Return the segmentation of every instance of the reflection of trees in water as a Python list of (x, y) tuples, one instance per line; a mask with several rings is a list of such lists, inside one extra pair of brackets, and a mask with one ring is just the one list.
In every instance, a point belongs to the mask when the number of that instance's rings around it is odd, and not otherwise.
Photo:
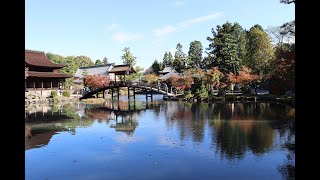
[[(278, 167), (279, 172), (281, 173), (284, 179), (295, 179), (295, 121), (287, 121), (286, 123), (282, 122), (282, 124), (278, 123), (273, 123), (272, 125), (280, 130), (281, 133), (280, 136), (281, 137), (285, 138), (285, 142), (286, 143), (282, 144), (282, 148), (287, 150), (287, 158), (284, 163), (284, 164)], [(290, 115), (290, 113), (292, 112), (288, 111)]]
[(96, 120), (100, 123), (105, 120), (108, 125), (110, 123), (108, 122), (112, 119), (114, 119), (115, 115), (111, 113), (113, 112), (107, 111), (105, 111), (99, 108), (85, 108), (85, 114), (87, 119), (92, 120)]
[(115, 128), (116, 131), (118, 131), (124, 132), (128, 135), (133, 135), (134, 131), (138, 125), (137, 118), (133, 113), (125, 113), (127, 114), (122, 114), (116, 115), (115, 122), (116, 120), (116, 124), (114, 124), (109, 127), (114, 128)]
[(212, 104), (204, 103), (194, 103), (168, 102), (163, 105), (164, 111), (167, 116), (167, 126), (172, 127), (175, 125), (179, 130), (180, 139), (182, 140), (191, 135), (193, 142), (199, 142), (203, 141), (206, 123), (212, 127), (212, 142), (217, 145), (217, 149), (221, 154), (222, 157), (226, 157), (230, 159), (243, 157), (246, 151), (250, 150), (255, 154), (262, 154), (270, 150), (272, 147), (275, 136), (275, 131), (272, 123), (283, 124), (283, 122), (294, 118), (294, 109), (289, 107), (276, 104), (262, 103), (216, 103)]
[(26, 120), (25, 124), (27, 128), (26, 127), (26, 134), (32, 138), (26, 139), (26, 149), (34, 148), (42, 144), (48, 144), (51, 138), (55, 133), (60, 132), (67, 131), (75, 134), (77, 127), (87, 127), (92, 125), (94, 121), (89, 121), (85, 119), (80, 117), (75, 111), (73, 104), (69, 104), (59, 105), (55, 104), (52, 106), (42, 107), (42, 109), (46, 109), (46, 112), (38, 112), (26, 113)]

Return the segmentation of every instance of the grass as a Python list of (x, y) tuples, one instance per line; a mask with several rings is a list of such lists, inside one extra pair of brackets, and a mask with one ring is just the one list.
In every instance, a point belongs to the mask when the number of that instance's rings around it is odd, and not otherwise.
[(88, 98), (86, 99), (82, 99), (80, 102), (87, 104), (100, 104), (104, 102), (106, 100), (102, 98)]

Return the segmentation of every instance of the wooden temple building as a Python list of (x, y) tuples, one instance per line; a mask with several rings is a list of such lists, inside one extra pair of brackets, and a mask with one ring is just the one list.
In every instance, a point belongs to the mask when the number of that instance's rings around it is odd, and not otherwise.
[[(127, 75), (131, 75), (129, 74), (134, 73), (136, 72), (131, 65), (125, 64), (123, 65), (114, 65), (112, 69), (109, 72), (109, 74), (115, 74), (113, 75), (114, 79), (110, 78), (111, 82), (115, 82), (114, 83), (121, 81), (120, 82), (124, 83), (125, 81), (125, 76)], [(120, 80), (116, 78), (118, 77), (116, 76), (119, 76)]]
[(42, 97), (46, 97), (50, 95), (51, 91), (54, 90), (63, 89), (65, 80), (67, 78), (71, 78), (72, 75), (61, 73), (60, 74), (59, 69), (63, 68), (65, 65), (60, 64), (56, 64), (50, 61), (44, 52), (40, 51), (29, 50), (25, 50), (25, 65), (28, 69), (27, 74), (25, 81), (25, 89), (26, 91)]

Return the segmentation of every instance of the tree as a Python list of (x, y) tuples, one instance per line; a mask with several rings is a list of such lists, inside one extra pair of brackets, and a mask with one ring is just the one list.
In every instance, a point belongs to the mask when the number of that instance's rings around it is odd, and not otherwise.
[(270, 71), (271, 73), (272, 66), (274, 59), (274, 50), (271, 44), (271, 39), (269, 35), (264, 31), (260, 25), (256, 25), (251, 28), (250, 29), (248, 33), (248, 57), (246, 62), (245, 63), (246, 66), (252, 70), (256, 74), (261, 74), (264, 79), (267, 79)]
[(83, 55), (79, 56), (76, 56), (75, 59), (79, 65), (79, 67), (83, 67), (92, 66), (94, 65), (93, 61), (88, 57)]
[(102, 63), (100, 59), (97, 59), (95, 62), (96, 67), (98, 65), (102, 65)]
[(214, 57), (213, 59), (212, 66), (217, 66), (221, 70), (227, 73), (231, 71), (236, 75), (242, 64), (242, 60), (241, 57), (247, 53), (242, 52), (244, 48), (242, 43), (245, 43), (245, 41), (242, 29), (240, 25), (236, 23), (232, 24), (227, 22), (221, 26), (219, 24), (216, 28), (216, 32), (212, 27), (213, 38), (207, 36), (207, 40), (210, 41), (209, 48), (207, 48), (210, 54)]
[(248, 68), (244, 66), (243, 66), (241, 70), (240, 70), (238, 75), (234, 75), (231, 71), (228, 75), (229, 81), (232, 83), (237, 84), (241, 84), (246, 86), (247, 85), (253, 85), (255, 90), (255, 94), (257, 94), (258, 82), (261, 78), (262, 77), (257, 74), (252, 73), (252, 71)]
[(295, 21), (290, 21), (292, 22), (288, 22), (280, 26), (272, 26), (267, 29), (267, 31), (270, 35), (272, 38), (273, 42), (277, 44), (282, 44), (285, 40), (285, 42), (289, 43), (293, 41), (294, 41), (295, 35)]
[(173, 65), (173, 61), (174, 61), (173, 57), (170, 51), (169, 50), (168, 57), (168, 64), (166, 65)]
[(158, 76), (157, 76), (153, 74), (148, 74), (144, 76), (143, 81), (144, 81), (149, 85), (156, 85), (158, 81)]
[(104, 57), (102, 63), (103, 64), (108, 64), (108, 58), (106, 57)]
[(168, 65), (169, 63), (169, 55), (166, 51), (163, 58), (163, 60), (162, 64), (164, 65)]
[[(66, 74), (69, 74), (74, 75), (79, 67), (79, 63), (76, 61), (74, 56), (69, 56), (65, 57), (55, 54), (49, 53), (45, 54), (47, 55), (48, 59), (57, 64), (63, 64), (65, 65), (63, 68), (59, 69), (59, 72)], [(73, 82), (73, 78), (67, 78), (65, 81), (65, 87), (68, 88), (74, 84)]]
[(278, 45), (276, 49), (276, 59), (274, 68), (272, 72), (269, 85), (269, 89), (270, 93), (275, 94), (283, 94), (288, 90), (295, 90), (295, 45), (293, 44), (281, 44), (283, 45)]
[(143, 68), (139, 67), (141, 66), (137, 66), (134, 68), (136, 72), (131, 74), (128, 76), (126, 76), (128, 81), (132, 81), (136, 79), (141, 77), (143, 73)]
[(178, 71), (178, 72), (182, 72), (185, 68), (186, 63), (186, 59), (185, 55), (182, 51), (182, 46), (179, 42), (176, 47), (175, 57), (174, 58), (173, 65), (174, 69)]
[(212, 92), (213, 90), (213, 88), (220, 88), (220, 83), (222, 79), (224, 76), (222, 72), (217, 68), (219, 67), (213, 67), (209, 72), (205, 74), (204, 80), (205, 82), (208, 86), (209, 91)]
[(121, 56), (121, 60), (122, 59), (124, 64), (128, 64), (132, 66), (134, 66), (136, 63), (136, 57), (134, 56), (133, 55), (130, 51), (130, 48), (129, 47), (125, 47), (123, 50), (124, 54)]
[(53, 63), (60, 64), (65, 64), (65, 58), (62, 56), (48, 52), (47, 54), (46, 52), (46, 55), (50, 61), (51, 60)]
[(188, 65), (188, 67), (192, 68), (193, 67), (200, 67), (200, 65), (202, 61), (202, 57), (203, 49), (202, 45), (200, 41), (194, 40), (196, 41), (191, 42), (190, 45), (188, 53), (189, 60)]
[(246, 61), (247, 56), (247, 52), (248, 40), (246, 31), (244, 30), (243, 29), (238, 23), (234, 23), (233, 26), (233, 35), (236, 40), (237, 46), (237, 55), (239, 59), (241, 65), (243, 61)]
[(95, 89), (101, 87), (107, 86), (110, 82), (110, 81), (107, 77), (98, 75), (86, 75), (84, 79), (84, 83), (85, 85), (90, 87), (91, 89)]
[(159, 75), (159, 71), (163, 70), (162, 69), (162, 65), (160, 62), (159, 64), (157, 60), (155, 60), (151, 66), (152, 69), (155, 74)]
[(295, 0), (280, 0), (280, 3), (289, 4), (294, 3), (295, 5)]

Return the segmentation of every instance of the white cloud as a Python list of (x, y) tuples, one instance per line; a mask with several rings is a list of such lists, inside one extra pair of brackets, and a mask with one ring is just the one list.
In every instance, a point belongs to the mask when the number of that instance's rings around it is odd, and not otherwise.
[(142, 38), (143, 36), (139, 34), (133, 33), (127, 33), (120, 32), (113, 34), (111, 38), (116, 41), (121, 42), (119, 43), (129, 42), (131, 41), (132, 42)]
[(177, 30), (176, 29), (174, 26), (171, 26), (170, 25), (157, 29), (153, 30), (154, 34), (159, 37), (159, 36), (163, 36), (173, 32)]
[(178, 1), (180, 0), (174, 2), (175, 7), (176, 6), (181, 6), (185, 4), (184, 1)]
[(112, 24), (107, 27), (107, 28), (109, 31), (114, 30), (117, 26), (118, 28), (118, 24), (114, 23), (112, 23)]
[(189, 27), (193, 25), (198, 23), (202, 23), (207, 21), (219, 18), (222, 14), (221, 12), (216, 12), (218, 13), (215, 13), (204, 16), (199, 17), (186, 20), (179, 22), (176, 26), (168, 25), (164, 27), (153, 30), (154, 35), (157, 37), (161, 37), (169, 34), (170, 33), (174, 32), (178, 30), (180, 29), (178, 28), (184, 28)]
[(217, 12), (217, 13), (210, 14), (208, 15), (195, 18), (186, 20), (179, 23), (177, 24), (180, 26), (184, 27), (188, 27), (198, 23), (206, 22), (207, 21), (219, 18), (222, 14), (221, 12)]

